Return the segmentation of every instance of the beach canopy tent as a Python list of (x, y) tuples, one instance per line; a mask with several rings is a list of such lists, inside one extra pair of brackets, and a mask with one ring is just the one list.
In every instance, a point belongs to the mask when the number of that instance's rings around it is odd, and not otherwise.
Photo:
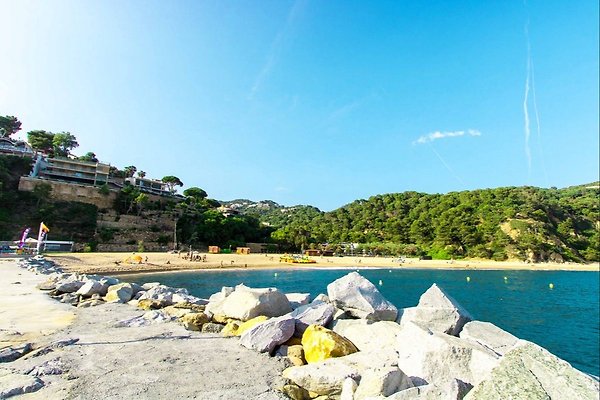
[(208, 252), (212, 254), (219, 254), (221, 249), (220, 248), (219, 246), (209, 246), (208, 248)]
[(249, 247), (237, 247), (236, 252), (238, 254), (250, 254), (251, 250)]

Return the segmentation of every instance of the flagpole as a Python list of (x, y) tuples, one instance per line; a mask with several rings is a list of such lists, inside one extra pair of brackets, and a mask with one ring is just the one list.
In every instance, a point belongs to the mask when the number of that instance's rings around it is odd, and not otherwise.
[(37, 249), (37, 254), (39, 255), (40, 253), (42, 240), (43, 226), (43, 222), (40, 223), (40, 224), (38, 236)]

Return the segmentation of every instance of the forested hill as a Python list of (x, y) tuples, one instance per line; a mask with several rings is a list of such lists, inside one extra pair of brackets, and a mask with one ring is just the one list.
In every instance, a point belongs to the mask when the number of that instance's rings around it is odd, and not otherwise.
[(281, 243), (291, 243), (298, 247), (313, 247), (319, 243), (339, 244), (346, 242), (359, 243), (365, 251), (383, 254), (430, 255), (436, 258), (467, 257), (493, 258), (497, 260), (516, 259), (536, 261), (600, 261), (599, 237), (600, 223), (600, 190), (597, 182), (563, 189), (544, 189), (532, 187), (510, 187), (439, 194), (429, 194), (410, 192), (374, 196), (366, 200), (358, 200), (334, 211), (323, 213), (312, 207), (300, 206), (284, 212), (276, 207), (258, 216), (278, 229), (271, 236)]

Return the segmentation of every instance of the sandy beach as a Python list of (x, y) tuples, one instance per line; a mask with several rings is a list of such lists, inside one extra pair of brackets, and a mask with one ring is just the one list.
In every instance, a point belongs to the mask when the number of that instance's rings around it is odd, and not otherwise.
[[(296, 264), (280, 262), (281, 254), (251, 254), (247, 255), (229, 254), (214, 254), (200, 253), (201, 257), (206, 256), (206, 261), (191, 261), (183, 259), (182, 255), (167, 253), (64, 253), (60, 254), (47, 254), (48, 258), (58, 263), (68, 272), (73, 272), (103, 274), (137, 273), (169, 271), (236, 268), (268, 268), (272, 269), (289, 268), (337, 268), (358, 266), (362, 268), (371, 267), (392, 268), (445, 269), (510, 270), (543, 270), (554, 271), (558, 270), (573, 271), (600, 271), (600, 263), (585, 264), (573, 263), (527, 263), (519, 261), (465, 260), (446, 261), (442, 260), (421, 260), (412, 258), (399, 262), (398, 258), (382, 257), (310, 257), (317, 262), (313, 264)], [(136, 254), (142, 258), (141, 264), (131, 260)]]

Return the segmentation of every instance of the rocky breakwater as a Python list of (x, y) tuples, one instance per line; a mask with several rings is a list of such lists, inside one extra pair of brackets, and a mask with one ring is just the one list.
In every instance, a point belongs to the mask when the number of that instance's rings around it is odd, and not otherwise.
[[(286, 294), (275, 288), (224, 287), (208, 299), (195, 298), (184, 289), (165, 286), (157, 282), (138, 285), (103, 276), (64, 274), (57, 267), (38, 260), (25, 261), (22, 266), (37, 273), (48, 273), (48, 280), (38, 286), (57, 300), (78, 307), (97, 307), (110, 302), (140, 308), (140, 315), (117, 322), (117, 327), (135, 327), (160, 323), (179, 323), (188, 330), (221, 335), (237, 341), (241, 346), (276, 357), (285, 357), (288, 367), (282, 373), (286, 383), (277, 389), (291, 399), (483, 399), (499, 398), (526, 399), (597, 399), (600, 393), (597, 380), (577, 370), (539, 346), (517, 338), (490, 323), (477, 321), (447, 293), (435, 284), (423, 294), (415, 307), (399, 310), (384, 297), (373, 284), (354, 271), (328, 285), (326, 294), (320, 294), (311, 301), (308, 295), (297, 293)], [(13, 375), (0, 378), (1, 397), (40, 389), (44, 384), (44, 376)], [(23, 356), (28, 352), (45, 350), (31, 347), (11, 350), (10, 360)], [(67, 340), (64, 347), (75, 343)]]

